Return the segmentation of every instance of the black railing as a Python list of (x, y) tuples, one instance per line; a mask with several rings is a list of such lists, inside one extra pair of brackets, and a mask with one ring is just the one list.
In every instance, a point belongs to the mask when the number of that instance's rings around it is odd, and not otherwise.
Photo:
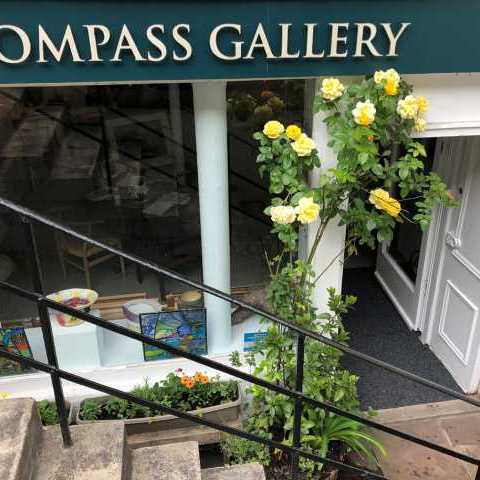
[[(345, 353), (425, 386), (480, 407), (480, 401), (350, 348), (336, 341), (305, 329), (211, 287), (184, 277), (170, 270), (97, 241), (21, 206), (0, 198), (0, 205), (20, 215), (25, 225), (25, 235), (29, 246), (35, 293), (4, 281), (0, 282), (0, 288), (37, 304), (43, 336), (47, 353), (48, 364), (0, 349), (1, 356), (46, 373), (50, 374), (60, 420), (60, 426), (65, 447), (72, 445), (61, 381), (62, 379), (157, 410), (227, 433), (241, 437), (290, 454), (292, 461), (292, 478), (298, 478), (298, 459), (301, 457), (356, 474), (363, 478), (386, 479), (382, 474), (317, 455), (300, 448), (302, 409), (304, 403), (359, 422), (365, 425), (468, 463), (477, 466), (476, 480), (480, 480), (480, 459), (464, 454), (443, 446), (381, 424), (363, 416), (343, 410), (328, 402), (314, 399), (302, 393), (304, 361), (304, 339), (309, 338), (337, 348)], [(296, 376), (295, 391), (218, 362), (177, 348), (87, 313), (50, 300), (44, 296), (42, 272), (35, 234), (34, 222), (40, 223), (92, 244), (154, 272), (166, 276), (260, 315), (295, 332), (297, 336)], [(94, 325), (155, 347), (242, 380), (292, 398), (295, 402), (294, 418), (293, 447), (272, 440), (165, 406), (96, 382), (58, 368), (53, 336), (50, 323), (48, 309), (52, 309), (71, 315)]]

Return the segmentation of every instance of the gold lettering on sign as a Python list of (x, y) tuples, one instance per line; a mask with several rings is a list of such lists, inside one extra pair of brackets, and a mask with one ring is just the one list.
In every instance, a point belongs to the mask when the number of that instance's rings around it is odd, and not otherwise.
[[(407, 22), (401, 22), (398, 27), (393, 27), (391, 23), (345, 22), (327, 24), (311, 23), (296, 25), (292, 23), (279, 23), (266, 29), (262, 23), (247, 26), (236, 23), (225, 23), (214, 26), (207, 39), (211, 54), (222, 61), (229, 62), (254, 59), (293, 62), (303, 59), (315, 60), (375, 57), (397, 57), (399, 41), (411, 24)], [(63, 34), (51, 36), (40, 23), (37, 32), (30, 32), (16, 25), (4, 24), (0, 26), (0, 63), (17, 64), (26, 62), (32, 55), (35, 34), (38, 47), (38, 63), (60, 62), (66, 59), (75, 62), (109, 62), (122, 63), (125, 56), (139, 62), (160, 63), (169, 57), (175, 62), (185, 62), (192, 58), (194, 51), (189, 37), (192, 29), (190, 24), (182, 23), (169, 25), (158, 23), (144, 26), (123, 24), (115, 29), (99, 24), (85, 24), (72, 28), (70, 24), (66, 24)], [(106, 58), (102, 51), (114, 52), (112, 58)], [(79, 45), (85, 57), (81, 59)], [(3, 36), (7, 36), (7, 41), (3, 42)], [(14, 53), (7, 51), (11, 46)]]
[(22, 53), (18, 58), (14, 59), (10, 58), (5, 55), (0, 51), (0, 61), (8, 64), (12, 64), (23, 63), (29, 56), (31, 52), (31, 43), (29, 38), (25, 31), (18, 27), (13, 25), (0, 25), (0, 30), (8, 30), (15, 33), (18, 37), (22, 45)]
[(234, 47), (234, 55), (228, 55), (221, 51), (218, 46), (218, 37), (219, 33), (226, 29), (230, 29), (236, 31), (240, 35), (242, 32), (241, 25), (237, 24), (221, 24), (214, 28), (211, 33), (209, 41), (211, 51), (216, 57), (226, 61), (232, 61), (241, 59), (242, 53), (241, 49), (244, 42), (242, 41), (235, 41), (231, 42)]

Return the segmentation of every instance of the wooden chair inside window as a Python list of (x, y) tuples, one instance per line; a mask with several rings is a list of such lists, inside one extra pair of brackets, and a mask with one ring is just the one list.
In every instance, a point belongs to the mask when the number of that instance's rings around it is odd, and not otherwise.
[[(92, 289), (91, 276), (91, 268), (117, 257), (117, 256), (95, 245), (88, 243), (65, 234), (59, 231), (55, 231), (56, 242), (59, 259), (65, 278), (67, 277), (67, 270), (66, 266), (70, 265), (84, 272), (87, 288)], [(68, 223), (74, 228), (80, 226), (87, 236), (92, 237), (93, 233), (93, 225), (103, 223), (102, 221), (87, 221), (83, 222)], [(121, 249), (121, 243), (120, 239), (112, 237), (103, 238), (95, 236), (95, 238), (109, 246), (116, 248)], [(122, 276), (125, 280), (125, 263), (123, 257), (118, 257), (120, 265)]]

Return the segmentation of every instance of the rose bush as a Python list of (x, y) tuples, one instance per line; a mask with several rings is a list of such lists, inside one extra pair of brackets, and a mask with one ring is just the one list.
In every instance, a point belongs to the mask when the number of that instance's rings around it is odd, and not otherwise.
[[(260, 175), (268, 176), (272, 201), (265, 211), (273, 223), (272, 231), (282, 243), (281, 251), (268, 261), (271, 277), (267, 300), (271, 311), (287, 321), (346, 344), (349, 336), (340, 319), (356, 301), (355, 297), (338, 295), (334, 289), (329, 289), (328, 311), (319, 313), (312, 303), (312, 291), (324, 272), (314, 272), (312, 262), (320, 246), (327, 226), (332, 223), (346, 226), (346, 243), (329, 265), (339, 256), (355, 253), (357, 245), (364, 244), (373, 248), (380, 242), (391, 241), (396, 222), (417, 222), (423, 230), (428, 226), (433, 208), (438, 202), (450, 207), (455, 204), (438, 175), (426, 171), (423, 159), (427, 156), (423, 143), (411, 138), (428, 106), (425, 98), (412, 96), (412, 87), (402, 79), (395, 70), (391, 69), (346, 87), (337, 79), (325, 79), (314, 103), (315, 112), (324, 111), (329, 135), (329, 145), (337, 155), (337, 165), (321, 173), (318, 186), (309, 186), (306, 181), (307, 172), (322, 165), (314, 143), (304, 132), (293, 136), (279, 122), (268, 122), (263, 130), (253, 135), (259, 144), (258, 164)], [(300, 446), (321, 456), (335, 455), (338, 460), (351, 450), (374, 461), (374, 449), (382, 453), (383, 448), (362, 424), (303, 404)], [(330, 346), (307, 339), (305, 347), (304, 393), (312, 398), (328, 402), (349, 412), (360, 413), (356, 387), (357, 377), (342, 367), (341, 352)], [(249, 360), (256, 375), (295, 390), (296, 337), (291, 331), (275, 324), (267, 323), (267, 336)], [(246, 430), (292, 445), (294, 401), (255, 385), (251, 390), (253, 398), (250, 415), (245, 425)], [(290, 478), (288, 471), (289, 458), (263, 448), (252, 448), (246, 441), (231, 438), (226, 441), (225, 450), (231, 458), (239, 463), (256, 460), (266, 465), (269, 478)], [(316, 233), (306, 258), (299, 258), (297, 254), (299, 226), (314, 223)], [(323, 478), (323, 466), (302, 459), (300, 465), (305, 478)], [(409, 211), (405, 206), (407, 200), (414, 201), (415, 211)], [(239, 365), (236, 355), (231, 358)]]

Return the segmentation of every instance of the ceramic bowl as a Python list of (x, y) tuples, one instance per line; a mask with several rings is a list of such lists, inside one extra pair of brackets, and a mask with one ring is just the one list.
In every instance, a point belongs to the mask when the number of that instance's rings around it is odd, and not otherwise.
[[(77, 288), (73, 288), (53, 293), (47, 296), (48, 299), (55, 301), (79, 310), (84, 310), (88, 308), (98, 300), (98, 293), (92, 290)], [(50, 309), (50, 317), (56, 320), (60, 326), (67, 327), (71, 327), (82, 324), (84, 321), (73, 316)]]

